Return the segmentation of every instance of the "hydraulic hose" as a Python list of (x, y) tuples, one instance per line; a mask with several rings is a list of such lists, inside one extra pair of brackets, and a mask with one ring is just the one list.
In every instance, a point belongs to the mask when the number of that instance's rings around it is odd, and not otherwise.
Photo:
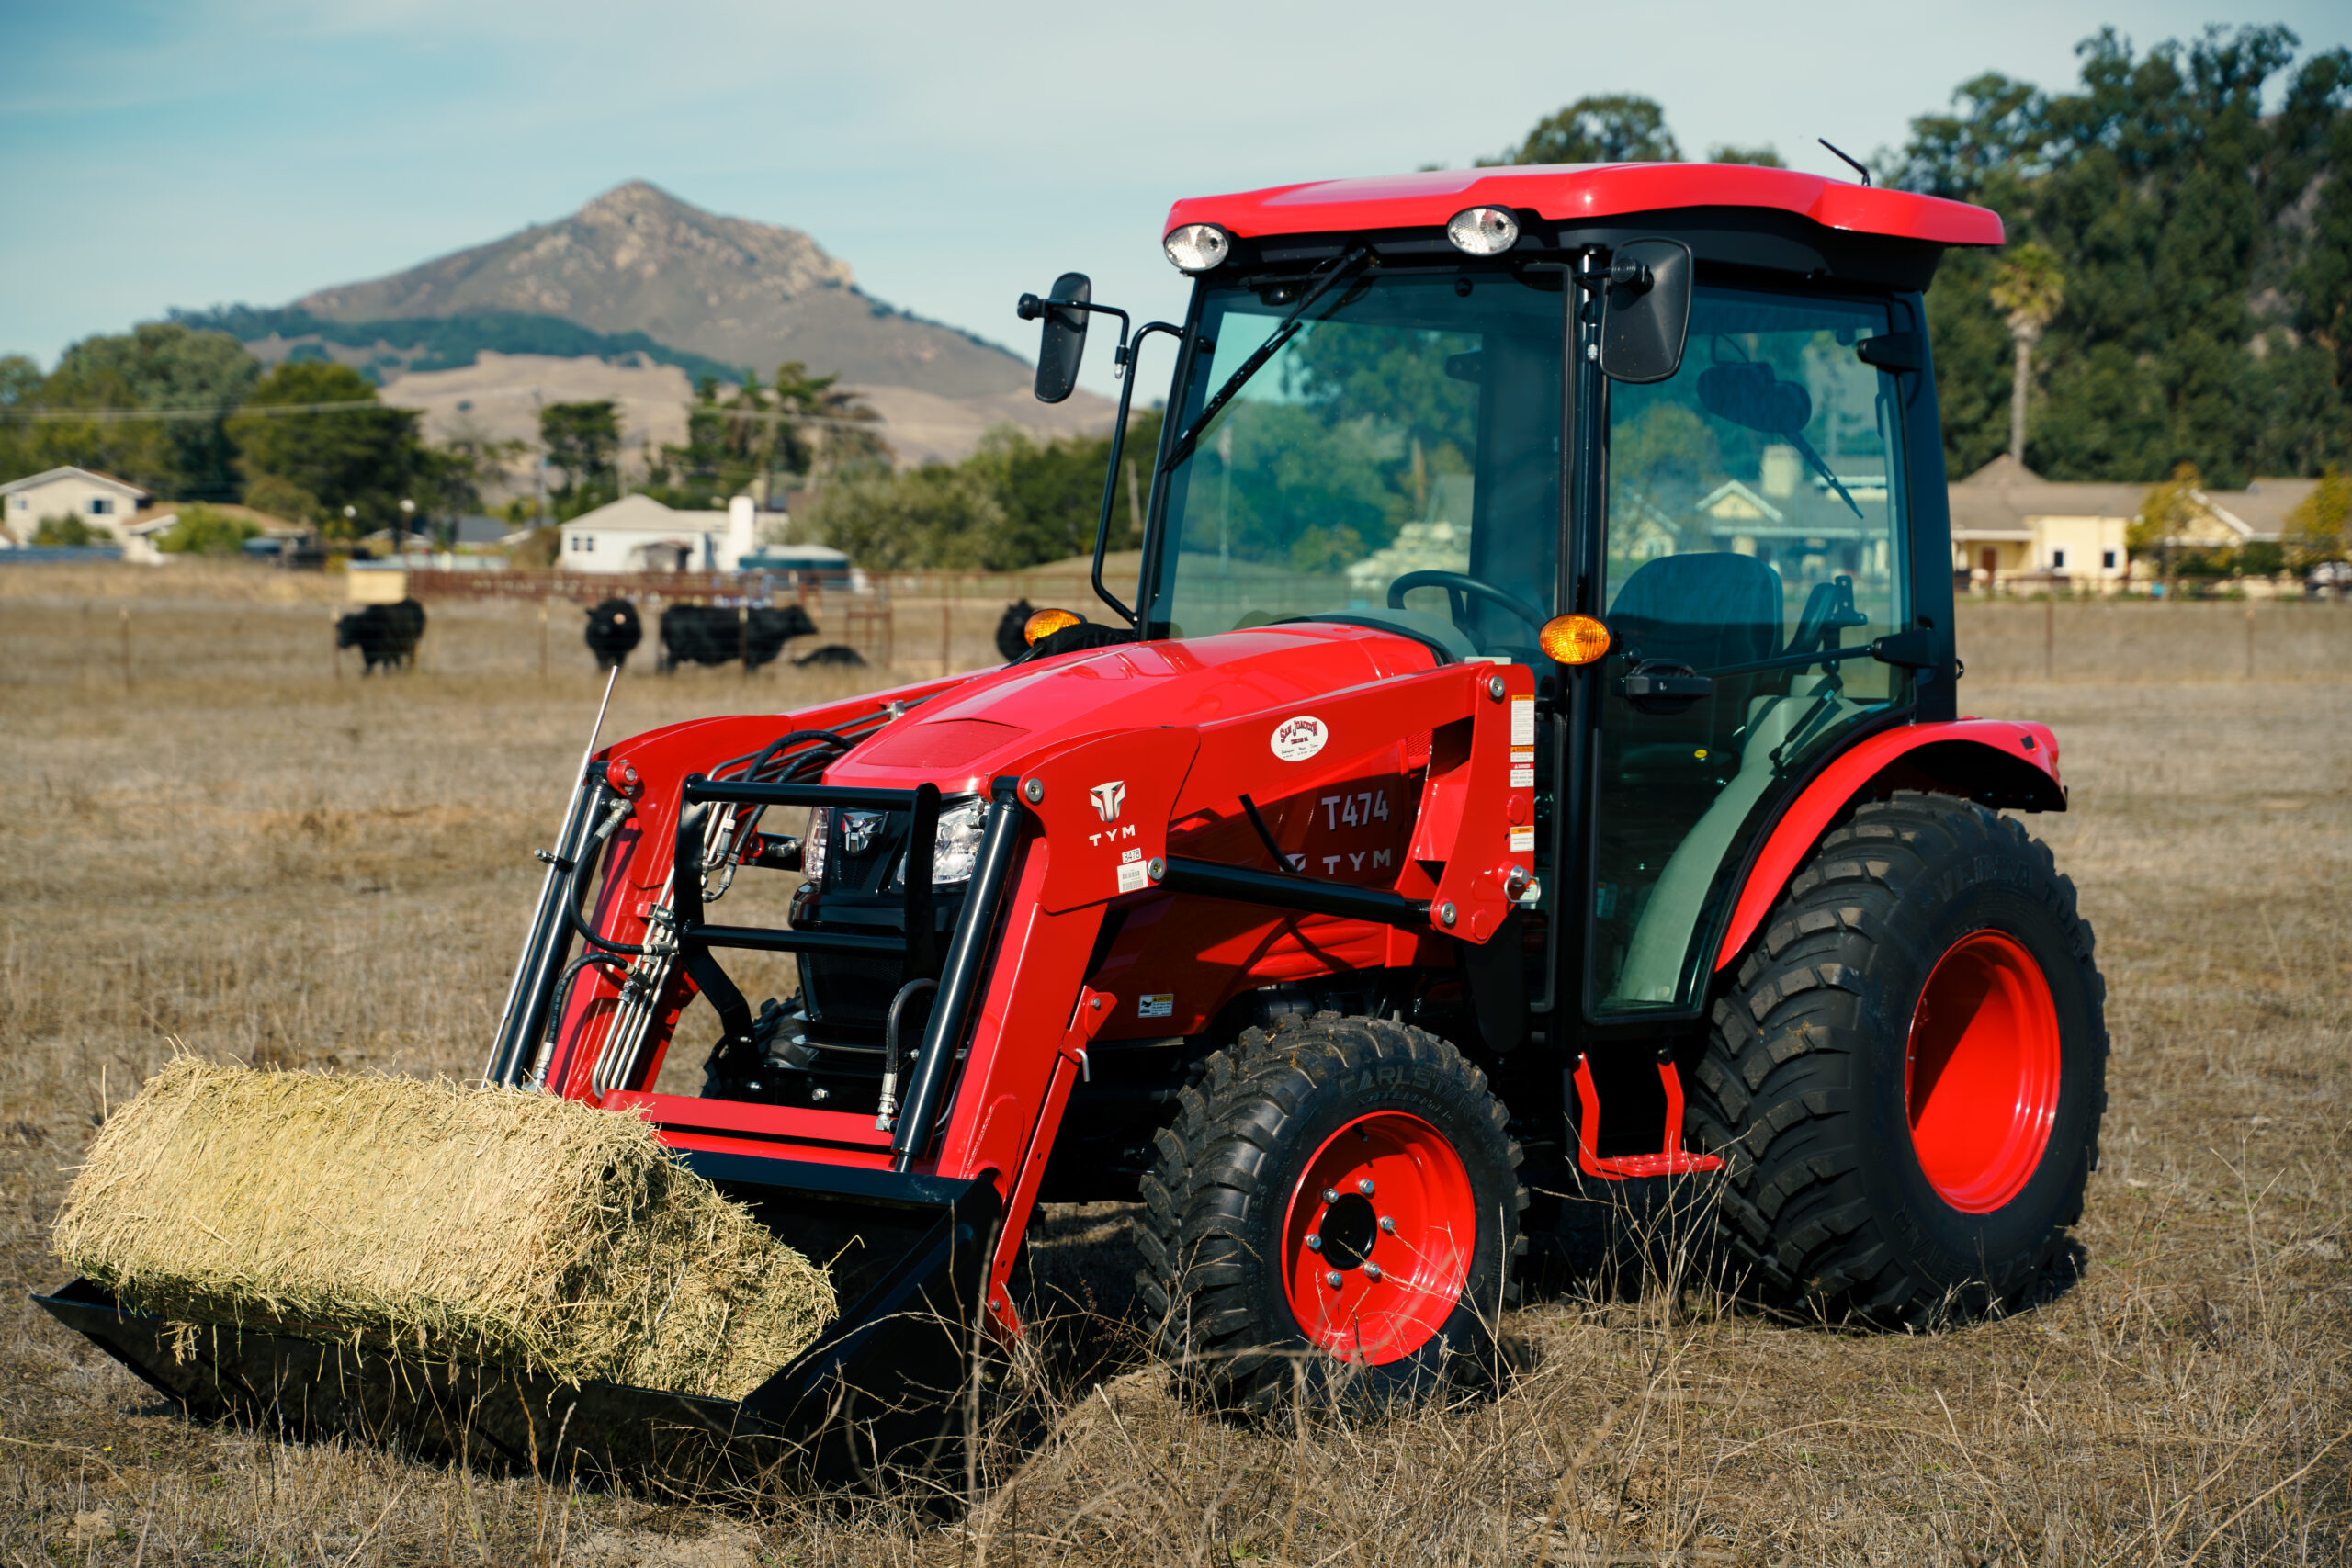
[[(580, 971), (594, 964), (617, 964), (615, 955), (600, 953), (589, 953), (572, 960), (562, 972), (554, 989), (540, 1055), (543, 1060), (547, 1057), (561, 1024), (571, 990)], [(621, 977), (626, 978), (625, 966)]]
[(903, 1008), (915, 993), (925, 988), (937, 991), (938, 982), (935, 978), (922, 977), (909, 982), (896, 994), (886, 1014), (884, 1069), (876, 1125), (877, 1130), (888, 1132), (895, 1129), (898, 1107), (896, 1090), (899, 1061), (899, 1032)]

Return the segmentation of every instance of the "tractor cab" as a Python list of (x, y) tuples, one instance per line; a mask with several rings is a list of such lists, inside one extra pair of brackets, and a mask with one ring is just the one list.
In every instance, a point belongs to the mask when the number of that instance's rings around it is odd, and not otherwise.
[[(1941, 454), (1921, 297), (1945, 245), (1999, 243), (2000, 220), (1981, 209), (1773, 169), (1676, 165), (1482, 170), (1322, 184), (1180, 202), (1170, 216), (1165, 252), (1196, 284), (1185, 322), (1122, 335), (1123, 361), (1158, 330), (1178, 351), (1134, 612), (1105, 592), (1142, 638), (1182, 638), (1317, 621), (1383, 628), (1427, 648), (1430, 659), (1522, 664), (1538, 676), (1533, 860), (1523, 906), (1543, 934), (1528, 963), (1528, 1019), (1538, 1034), (1696, 1019), (1739, 863), (1790, 794), (1874, 726), (1952, 716), (1951, 600)], [(1048, 321), (1040, 396), (1068, 389), (1077, 329), (1101, 310), (1071, 274), (1051, 300), (1023, 302)]]

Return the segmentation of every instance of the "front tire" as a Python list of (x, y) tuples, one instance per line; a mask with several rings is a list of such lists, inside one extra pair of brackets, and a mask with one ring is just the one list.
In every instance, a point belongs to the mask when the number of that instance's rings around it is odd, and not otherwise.
[(1713, 1014), (1713, 1028), (1694, 1076), (1690, 1124), (1702, 1145), (1726, 1157), (1722, 1230), (1733, 1261), (1757, 1293), (1791, 1308), (1896, 1325), (1996, 1311), (2024, 1296), (2079, 1218), (2105, 1104), (2106, 1028), (2093, 936), (2049, 851), (2014, 821), (1953, 796), (1904, 791), (1864, 806), (1823, 841), (1792, 883)]
[(1175, 1123), (1158, 1134), (1159, 1160), (1143, 1180), (1140, 1293), (1159, 1321), (1159, 1348), (1212, 1403), (1265, 1413), (1293, 1397), (1295, 1367), (1304, 1368), (1309, 1400), (1417, 1398), (1447, 1380), (1476, 1380), (1489, 1356), (1494, 1321), (1504, 1308), (1527, 1192), (1516, 1178), (1521, 1154), (1483, 1075), (1446, 1042), (1400, 1022), (1326, 1014), (1258, 1031), (1209, 1058), (1202, 1083), (1182, 1092)]

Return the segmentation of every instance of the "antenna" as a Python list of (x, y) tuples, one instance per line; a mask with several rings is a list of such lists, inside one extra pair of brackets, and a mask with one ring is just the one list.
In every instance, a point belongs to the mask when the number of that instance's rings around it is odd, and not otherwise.
[(1867, 168), (1860, 163), (1825, 139), (1817, 138), (1818, 142), (1856, 172), (1862, 186), (1868, 187), (1871, 186), (1871, 177)]
[(608, 677), (607, 683), (594, 720), (580, 768), (574, 778), (575, 789), (579, 781), (586, 776), (588, 767), (593, 759), (603, 723), (606, 716), (621, 668), (616, 663)]

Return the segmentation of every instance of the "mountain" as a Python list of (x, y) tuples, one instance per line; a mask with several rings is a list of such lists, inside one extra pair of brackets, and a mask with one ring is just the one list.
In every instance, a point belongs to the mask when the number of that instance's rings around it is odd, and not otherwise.
[(707, 213), (641, 180), (616, 186), (570, 216), (375, 280), (322, 289), (297, 300), (293, 308), (322, 321), (353, 323), (498, 312), (563, 319), (604, 334), (640, 333), (660, 344), (770, 376), (780, 363), (796, 360), (853, 384), (912, 388), (933, 396), (962, 400), (1019, 390), (1032, 372), (1019, 356), (968, 333), (902, 312), (859, 291), (850, 266), (800, 231)]

